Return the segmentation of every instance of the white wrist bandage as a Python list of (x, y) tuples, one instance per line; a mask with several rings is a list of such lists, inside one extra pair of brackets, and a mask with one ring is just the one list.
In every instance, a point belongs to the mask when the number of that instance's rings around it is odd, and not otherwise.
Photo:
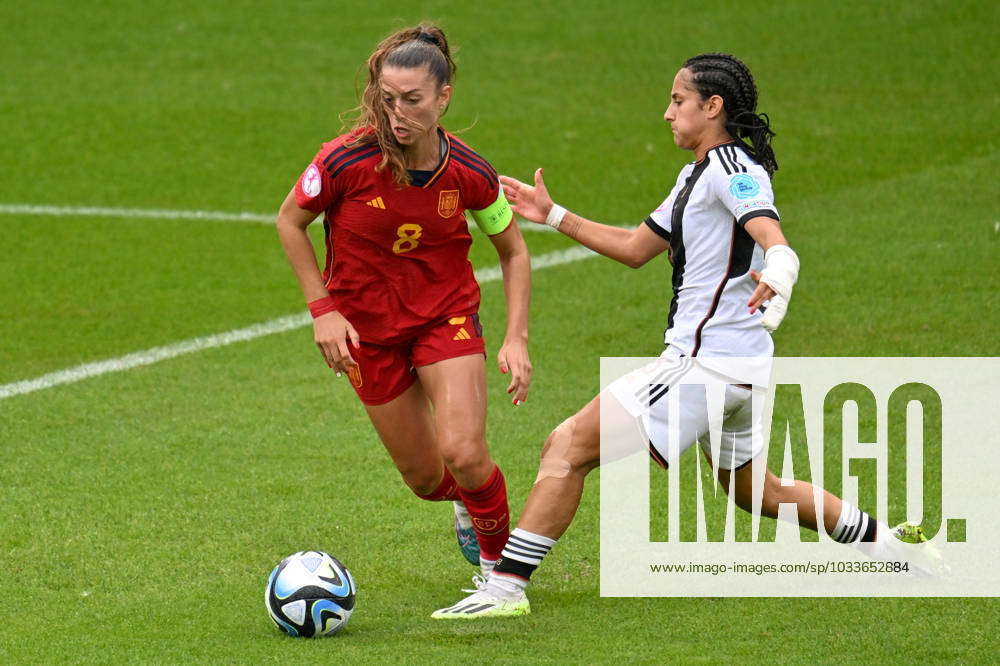
[(557, 230), (558, 230), (567, 211), (565, 208), (557, 204), (553, 204), (544, 223)]
[(770, 301), (764, 311), (761, 321), (761, 325), (769, 332), (773, 332), (777, 329), (787, 312), (788, 300), (780, 295), (775, 295)]
[(800, 264), (799, 260), (795, 252), (789, 247), (785, 245), (774, 245), (766, 251), (764, 259), (765, 266), (760, 276), (760, 282), (769, 286), (775, 291), (775, 296), (771, 299), (761, 320), (762, 326), (767, 330), (772, 332), (777, 329), (786, 314), (793, 287), (797, 280)]

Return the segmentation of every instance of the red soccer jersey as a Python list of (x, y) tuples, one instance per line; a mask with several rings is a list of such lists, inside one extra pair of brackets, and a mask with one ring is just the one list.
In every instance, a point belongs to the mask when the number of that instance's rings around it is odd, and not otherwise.
[(442, 132), (445, 148), (441, 163), (424, 185), (399, 188), (388, 165), (379, 173), (374, 169), (383, 157), (378, 144), (345, 146), (351, 135), (343, 135), (325, 144), (294, 186), (298, 207), (317, 213), (325, 212), (326, 258), (323, 279), (341, 314), (350, 321), (364, 341), (393, 345), (411, 337), (418, 329), (444, 318), (477, 313), (481, 296), (467, 255), (472, 241), (463, 211), (484, 209), (495, 202), (499, 194), (498, 176), (489, 163), (452, 135)]

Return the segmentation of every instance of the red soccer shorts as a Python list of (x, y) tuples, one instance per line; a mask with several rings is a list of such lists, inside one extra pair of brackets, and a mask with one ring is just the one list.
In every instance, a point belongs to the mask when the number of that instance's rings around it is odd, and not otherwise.
[(486, 354), (478, 314), (466, 316), (452, 317), (442, 322), (429, 325), (408, 341), (393, 345), (379, 345), (362, 341), (359, 349), (349, 345), (350, 354), (358, 364), (347, 374), (351, 383), (363, 403), (373, 406), (387, 403), (400, 395), (417, 380), (416, 368), (432, 364), (444, 360), (472, 354)]

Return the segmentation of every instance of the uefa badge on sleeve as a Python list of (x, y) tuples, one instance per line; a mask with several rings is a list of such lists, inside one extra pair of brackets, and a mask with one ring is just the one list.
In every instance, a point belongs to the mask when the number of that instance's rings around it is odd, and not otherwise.
[(731, 195), (737, 199), (747, 199), (756, 196), (760, 191), (760, 186), (754, 178), (748, 174), (742, 173), (731, 176), (728, 189)]
[(318, 169), (315, 164), (310, 164), (301, 179), (301, 185), (303, 193), (312, 198), (316, 197), (321, 191), (322, 185), (322, 180)]

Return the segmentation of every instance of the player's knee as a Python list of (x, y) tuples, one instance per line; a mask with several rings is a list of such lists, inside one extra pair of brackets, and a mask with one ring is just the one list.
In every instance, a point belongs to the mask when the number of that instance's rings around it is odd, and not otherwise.
[(598, 466), (600, 457), (599, 449), (583, 439), (576, 428), (575, 417), (571, 417), (555, 428), (548, 437), (542, 450), (537, 482), (549, 477), (561, 478), (572, 474), (585, 475)]
[(600, 457), (599, 450), (595, 451), (590, 451), (582, 449), (575, 449), (569, 459), (572, 471), (577, 474), (586, 475), (594, 469), (598, 467), (600, 463)]
[(411, 491), (418, 496), (424, 497), (433, 493), (437, 488), (441, 481), (441, 469), (423, 469), (416, 466), (412, 467), (398, 468), (404, 482)]
[(459, 483), (466, 488), (471, 488), (477, 485), (478, 480), (487, 478), (492, 471), (494, 464), (483, 442), (470, 439), (461, 443), (454, 441), (442, 451), (445, 464)]

